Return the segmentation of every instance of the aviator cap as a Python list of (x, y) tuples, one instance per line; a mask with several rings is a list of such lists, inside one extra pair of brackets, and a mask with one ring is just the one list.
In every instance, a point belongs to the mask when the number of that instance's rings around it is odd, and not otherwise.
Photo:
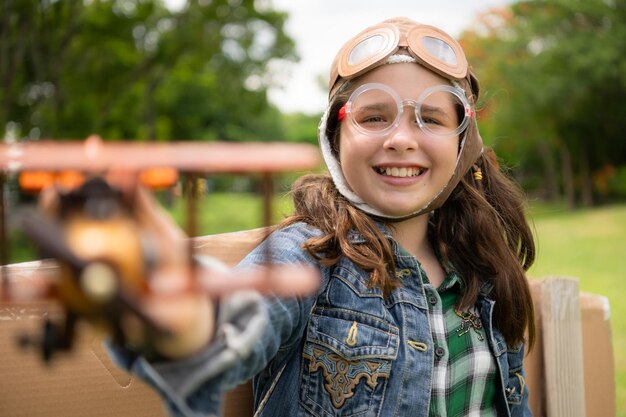
[(386, 215), (369, 206), (349, 188), (341, 170), (336, 152), (333, 151), (332, 136), (337, 116), (335, 97), (349, 85), (349, 81), (355, 79), (381, 65), (403, 62), (413, 62), (423, 66), (449, 80), (453, 86), (460, 88), (473, 108), (479, 95), (479, 83), (470, 69), (461, 45), (453, 38), (442, 30), (435, 27), (418, 23), (405, 17), (398, 17), (387, 20), (365, 29), (347, 42), (339, 51), (330, 67), (329, 90), (329, 105), (321, 120), (318, 131), (318, 137), (323, 156), (334, 182), (340, 193), (360, 209), (375, 216), (393, 220), (400, 220), (426, 213), (440, 207), (446, 200), (452, 191), (480, 156), (483, 149), (483, 143), (477, 127), (475, 111), (461, 137), (455, 170), (447, 185), (427, 204), (415, 212), (401, 217), (394, 217)]

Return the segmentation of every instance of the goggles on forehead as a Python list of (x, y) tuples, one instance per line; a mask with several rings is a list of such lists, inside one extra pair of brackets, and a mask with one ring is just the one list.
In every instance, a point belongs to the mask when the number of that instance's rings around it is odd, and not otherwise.
[(347, 43), (340, 51), (335, 60), (331, 73), (329, 85), (331, 92), (339, 77), (346, 79), (352, 79), (384, 63), (388, 57), (403, 48), (421, 64), (445, 78), (457, 80), (465, 78), (468, 73), (468, 64), (460, 44), (453, 38), (438, 28), (413, 22), (409, 24), (404, 22), (399, 24), (384, 22), (365, 30)]
[(460, 134), (468, 125), (474, 113), (462, 90), (456, 87), (445, 85), (440, 85), (427, 88), (416, 100), (408, 99), (402, 100), (396, 91), (387, 85), (379, 83), (367, 83), (356, 89), (338, 113), (338, 122), (346, 118), (359, 133), (374, 137), (380, 137), (388, 134), (399, 126), (405, 107), (410, 106), (414, 108), (415, 120), (421, 129), (432, 136), (439, 137), (455, 136)]

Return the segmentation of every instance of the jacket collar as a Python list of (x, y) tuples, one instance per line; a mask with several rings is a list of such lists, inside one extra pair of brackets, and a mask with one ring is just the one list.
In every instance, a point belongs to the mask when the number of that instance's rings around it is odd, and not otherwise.
[[(355, 229), (351, 229), (348, 233), (348, 242), (355, 244), (362, 244), (368, 242), (365, 238), (360, 232)], [(393, 241), (393, 238), (390, 231), (386, 225), (380, 221), (374, 220), (375, 225), (381, 230), (383, 234), (388, 240)]]
[[(394, 252), (396, 252), (396, 256), (400, 256), (400, 253), (388, 227), (383, 223), (375, 219), (374, 222), (378, 228), (382, 231), (383, 235), (393, 244), (394, 248)], [(348, 233), (348, 239), (350, 243), (355, 244), (362, 244), (368, 242), (363, 235), (355, 229), (351, 229)], [(479, 290), (479, 294), (484, 297), (488, 298), (493, 289), (493, 283), (485, 279), (483, 279)], [(445, 272), (450, 273), (452, 270), (447, 267)]]

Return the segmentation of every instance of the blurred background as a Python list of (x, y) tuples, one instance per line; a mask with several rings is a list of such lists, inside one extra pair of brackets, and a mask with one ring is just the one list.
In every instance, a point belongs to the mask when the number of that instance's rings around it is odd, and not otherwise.
[[(568, 0), (532, 1), (492, 0), (428, 2), (400, 1), (381, 9), (380, 3), (356, 0), (303, 2), (283, 0), (0, 0), (0, 135), (6, 143), (46, 139), (82, 139), (95, 132), (107, 140), (158, 141), (280, 141), (317, 143), (316, 128), (325, 104), (328, 66), (340, 46), (356, 32), (387, 17), (402, 15), (444, 28), (460, 40), (482, 87), (478, 115), (482, 137), (529, 195), (529, 215), (537, 232), (538, 258), (530, 276), (562, 275), (578, 277), (582, 290), (606, 295), (611, 305), (616, 371), (618, 417), (626, 417), (626, 268), (621, 264), (626, 248), (626, 0)], [(204, 234), (258, 227), (262, 220), (256, 178), (204, 177), (200, 227)], [(37, 254), (14, 226), (10, 231), (10, 261), (15, 262), (36, 258)], [(16, 179), (9, 176), (7, 197), (11, 217), (36, 197), (19, 192)], [(177, 220), (182, 221), (183, 208), (171, 189), (159, 196)], [(290, 212), (289, 195), (277, 193), (275, 220)], [(281, 178), (279, 191), (286, 191), (293, 176)]]

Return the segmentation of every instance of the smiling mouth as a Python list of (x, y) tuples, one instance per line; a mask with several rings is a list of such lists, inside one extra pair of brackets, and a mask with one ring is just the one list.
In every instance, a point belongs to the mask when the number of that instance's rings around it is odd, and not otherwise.
[(374, 169), (377, 173), (385, 176), (398, 177), (402, 178), (403, 177), (415, 177), (420, 175), (427, 170), (423, 168), (401, 167), (374, 167)]

